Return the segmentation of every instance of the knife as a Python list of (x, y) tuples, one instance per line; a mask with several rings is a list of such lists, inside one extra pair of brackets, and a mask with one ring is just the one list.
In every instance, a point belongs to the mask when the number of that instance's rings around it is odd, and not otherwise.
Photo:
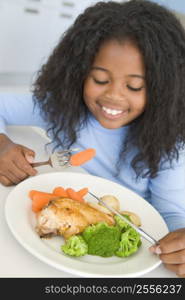
[(98, 200), (98, 202), (108, 209), (110, 211), (121, 218), (124, 221), (137, 231), (141, 236), (152, 244), (158, 244), (158, 241), (156, 240), (147, 233), (142, 229), (139, 227), (138, 227), (127, 219), (127, 218), (122, 215), (116, 210), (110, 206), (108, 205), (103, 201), (91, 192), (89, 191), (88, 193), (97, 200)]

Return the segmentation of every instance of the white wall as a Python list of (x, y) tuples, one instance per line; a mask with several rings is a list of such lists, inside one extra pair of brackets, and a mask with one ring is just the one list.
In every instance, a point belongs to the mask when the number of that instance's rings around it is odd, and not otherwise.
[[(0, 85), (13, 83), (30, 84), (35, 73), (45, 61), (58, 41), (64, 31), (71, 25), (78, 14), (91, 4), (98, 2), (98, 0), (0, 0), (0, 81)], [(182, 12), (182, 5), (185, 12), (185, 4), (184, 0), (177, 0), (173, 2), (173, 8), (179, 5)], [(155, 0), (154, 1), (168, 5), (168, 1), (171, 6), (173, 1), (168, 0)], [(122, 0), (116, 0), (119, 2)]]
[(0, 72), (0, 85), (13, 82), (25, 84), (29, 83), (36, 72), (45, 61), (58, 41), (62, 34), (73, 22), (79, 13), (83, 11), (88, 5), (98, 2), (97, 0), (0, 0)]

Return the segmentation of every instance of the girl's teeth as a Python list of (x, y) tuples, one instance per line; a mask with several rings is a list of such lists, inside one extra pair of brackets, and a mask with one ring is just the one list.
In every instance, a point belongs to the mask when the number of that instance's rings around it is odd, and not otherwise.
[(116, 115), (122, 113), (122, 110), (114, 110), (107, 108), (103, 106), (102, 105), (102, 109), (107, 113), (112, 115)]

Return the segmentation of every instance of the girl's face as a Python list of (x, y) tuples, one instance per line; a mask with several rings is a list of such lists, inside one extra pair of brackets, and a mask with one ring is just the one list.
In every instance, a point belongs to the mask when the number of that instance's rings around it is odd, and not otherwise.
[(103, 127), (110, 129), (116, 129), (128, 124), (142, 114), (145, 108), (146, 102), (145, 71), (142, 55), (138, 49), (133, 43), (128, 41), (121, 43), (115, 40), (111, 40), (104, 43), (100, 48), (96, 56), (89, 73), (84, 83), (84, 100), (87, 106), (96, 119), (98, 120)]

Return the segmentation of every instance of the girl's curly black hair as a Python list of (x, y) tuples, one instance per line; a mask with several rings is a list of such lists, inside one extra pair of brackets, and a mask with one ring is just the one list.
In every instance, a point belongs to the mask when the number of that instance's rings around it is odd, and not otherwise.
[(120, 153), (122, 158), (129, 150), (131, 146), (137, 146), (138, 152), (131, 163), (137, 175), (156, 177), (161, 159), (169, 160), (178, 159), (179, 151), (185, 144), (185, 31), (176, 17), (167, 9), (155, 3), (145, 0), (132, 0), (124, 3), (112, 2), (99, 2), (85, 10), (63, 36), (46, 63), (41, 69), (34, 84), (34, 97), (43, 112), (46, 119), (51, 125), (50, 130), (53, 135), (53, 139), (59, 146), (70, 147), (76, 140), (79, 129), (85, 124), (88, 118), (88, 111), (83, 100), (83, 85), (98, 50), (103, 41), (113, 39), (121, 41), (128, 39), (134, 41), (142, 53), (146, 70), (147, 105), (144, 113), (132, 123), (129, 134)]

